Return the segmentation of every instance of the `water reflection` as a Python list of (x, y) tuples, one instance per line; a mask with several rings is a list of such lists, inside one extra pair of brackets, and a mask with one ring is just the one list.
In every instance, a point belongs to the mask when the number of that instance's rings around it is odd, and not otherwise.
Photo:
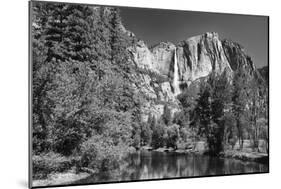
[(261, 164), (252, 162), (244, 162), (239, 160), (229, 159), (220, 158), (201, 155), (190, 155), (173, 153), (155, 152), (142, 151), (130, 155), (119, 170), (113, 171), (109, 173), (101, 173), (93, 175), (86, 179), (80, 181), (77, 183), (93, 183), (102, 182), (125, 181), (135, 180), (152, 179), (172, 178), (183, 177), (204, 176), (213, 175), (236, 174), (242, 173), (263, 172), (268, 172), (268, 165)]

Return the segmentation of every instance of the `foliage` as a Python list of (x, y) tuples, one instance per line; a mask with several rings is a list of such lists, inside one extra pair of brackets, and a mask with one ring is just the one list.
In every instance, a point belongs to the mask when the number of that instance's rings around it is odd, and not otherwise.
[(153, 131), (156, 126), (157, 122), (157, 120), (155, 116), (150, 114), (147, 121), (148, 125), (149, 125), (151, 130)]
[(33, 179), (43, 179), (47, 177), (50, 173), (58, 172), (62, 172), (69, 169), (72, 165), (73, 166), (72, 160), (61, 155), (53, 152), (48, 152), (50, 153), (46, 153), (39, 155), (34, 155), (32, 158), (32, 163)]
[(166, 139), (165, 143), (166, 141), (166, 146), (169, 147), (175, 148), (176, 150), (178, 140), (179, 140), (180, 135), (179, 132), (179, 126), (175, 124), (172, 125), (167, 127), (167, 131), (166, 129), (167, 135)]
[(233, 148), (231, 149), (233, 149), (237, 141), (237, 132), (236, 121), (234, 116), (232, 112), (228, 112), (224, 115), (223, 119), (225, 127), (224, 128), (224, 144), (229, 145)]
[[(114, 168), (120, 158), (127, 152), (127, 148), (135, 143), (140, 144), (140, 108), (141, 97), (135, 94), (131, 84), (134, 80), (128, 76), (135, 72), (129, 59), (129, 55), (126, 49), (135, 41), (125, 34), (121, 26), (121, 20), (118, 9), (102, 7), (58, 3), (32, 2), (33, 14), (32, 21), (33, 77), (33, 148), (35, 155), (40, 155), (53, 151), (64, 156), (71, 156), (82, 153), (81, 160), (82, 164), (101, 170)], [(40, 160), (39, 167), (49, 167)], [(97, 162), (90, 162), (86, 159), (93, 159)], [(90, 154), (98, 150), (98, 154)]]
[(223, 149), (224, 136), (225, 126), (225, 122), (224, 118), (226, 113), (230, 110), (231, 95), (231, 87), (229, 81), (227, 77), (227, 73), (223, 72), (220, 76), (212, 75), (211, 76), (209, 80), (211, 80), (212, 86), (213, 89), (212, 94), (212, 100), (211, 104), (212, 114), (212, 121), (215, 122), (211, 125), (212, 131), (211, 133), (213, 134), (212, 139), (210, 143), (210, 147), (211, 151), (215, 154), (219, 154)]
[(150, 145), (152, 137), (152, 131), (149, 124), (147, 123), (142, 123), (141, 126), (141, 135), (140, 135), (141, 137), (142, 145)]
[(165, 104), (163, 113), (162, 118), (163, 121), (165, 125), (170, 125), (172, 122), (172, 114), (171, 110), (167, 104)]
[(93, 135), (93, 137), (83, 143), (81, 148), (82, 156), (81, 154), (80, 166), (83, 167), (88, 167), (94, 170), (95, 171), (108, 171), (117, 168), (119, 164), (122, 160), (129, 150), (128, 146), (124, 143), (120, 143), (116, 144), (110, 137), (106, 137), (101, 135)]
[(258, 148), (259, 140), (263, 139), (268, 142), (268, 88), (265, 83), (257, 82), (254, 75), (247, 75), (247, 70), (242, 66), (237, 68), (232, 78), (225, 72), (218, 74), (214, 73), (203, 79), (193, 82), (177, 97), (180, 103), (180, 111), (173, 114), (169, 104), (165, 103), (163, 115), (157, 120), (155, 116), (149, 115), (147, 123), (141, 120), (141, 105), (143, 101), (143, 95), (136, 92), (133, 84), (137, 83), (136, 78), (131, 76), (141, 73), (147, 74), (158, 84), (169, 81), (169, 78), (152, 71), (138, 68), (132, 63), (127, 48), (132, 45), (136, 39), (127, 35), (122, 24), (118, 8), (100, 7), (73, 4), (32, 2), (32, 68), (33, 134), (32, 132), (34, 157), (33, 156), (35, 178), (42, 178), (53, 172), (67, 170), (72, 164), (71, 157), (79, 154), (79, 166), (92, 168), (96, 171), (107, 171), (117, 168), (132, 146), (137, 149), (144, 145), (150, 145), (154, 148), (165, 147), (176, 148), (178, 142), (187, 142), (194, 133), (207, 140), (210, 154), (218, 155), (226, 145), (234, 146), (238, 139), (242, 150), (243, 140), (247, 137), (253, 141), (254, 147)]
[(158, 121), (155, 127), (152, 131), (153, 131), (152, 136), (151, 146), (155, 149), (161, 147), (163, 147), (165, 144), (165, 140), (164, 133), (165, 135), (165, 130), (164, 125), (166, 125), (160, 122), (162, 121)]
[(232, 99), (232, 110), (234, 115), (236, 119), (237, 135), (239, 143), (241, 150), (243, 147), (243, 141), (244, 137), (243, 134), (244, 132), (243, 123), (242, 123), (244, 118), (247, 98), (246, 89), (245, 87), (247, 82), (247, 78), (245, 70), (241, 67), (240, 66), (234, 74), (233, 82)]
[(132, 137), (132, 146), (137, 149), (139, 149), (141, 145), (141, 134), (140, 125), (138, 124), (133, 124)]
[(197, 100), (197, 105), (195, 109), (196, 115), (196, 119), (199, 125), (198, 135), (208, 135), (208, 132), (209, 126), (211, 123), (211, 89), (210, 85), (206, 84), (202, 84), (200, 90), (199, 94), (199, 98)]
[(197, 104), (195, 109), (196, 117), (195, 121), (199, 123), (198, 130), (198, 134), (206, 137), (208, 143), (209, 149), (209, 153), (216, 155), (223, 150), (223, 146), (225, 130), (225, 122), (224, 120), (225, 112), (229, 111), (230, 102), (231, 98), (230, 84), (228, 80), (225, 72), (220, 75), (211, 74), (208, 79), (206, 83), (201, 84), (200, 91), (198, 95)]

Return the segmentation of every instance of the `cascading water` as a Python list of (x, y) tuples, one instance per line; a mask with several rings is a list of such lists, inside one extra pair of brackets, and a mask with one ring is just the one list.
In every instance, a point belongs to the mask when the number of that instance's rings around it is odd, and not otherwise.
[(180, 94), (179, 81), (178, 68), (177, 59), (177, 55), (176, 50), (175, 48), (174, 55), (174, 73), (173, 82), (174, 94), (176, 95)]

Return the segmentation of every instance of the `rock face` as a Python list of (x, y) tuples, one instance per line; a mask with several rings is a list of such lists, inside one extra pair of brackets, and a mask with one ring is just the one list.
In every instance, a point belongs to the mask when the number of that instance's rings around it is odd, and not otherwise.
[(156, 73), (168, 76), (171, 69), (170, 67), (172, 62), (173, 62), (173, 54), (176, 47), (171, 43), (166, 43), (162, 42), (159, 44), (150, 49), (147, 46), (143, 41), (139, 40), (135, 46), (130, 48), (129, 51), (132, 53), (134, 62), (135, 62), (138, 67), (144, 69), (148, 69)]
[[(231, 72), (232, 70), (226, 55), (221, 41), (220, 41), (217, 33), (205, 33), (205, 34), (193, 37), (183, 41), (176, 45), (169, 42), (162, 42), (155, 46), (150, 49), (145, 45), (143, 41), (139, 41), (135, 47), (130, 49), (131, 53), (133, 54), (133, 58), (138, 67), (148, 69), (155, 72), (173, 79), (176, 77), (179, 79), (180, 83), (187, 82), (191, 82), (199, 78), (207, 76), (213, 71), (220, 74), (225, 70)], [(178, 71), (178, 75), (174, 74), (175, 62), (177, 62)]]
[(260, 75), (266, 83), (268, 86), (269, 78), (269, 67), (268, 66), (264, 66), (264, 67), (258, 69), (258, 71), (260, 74)]
[(252, 60), (250, 56), (247, 55), (243, 47), (239, 44), (230, 40), (223, 40), (222, 43), (225, 54), (230, 65), (232, 70), (238, 70), (236, 69), (240, 66), (247, 67), (250, 71), (254, 71), (255, 69), (255, 67)]
[(154, 115), (158, 118), (163, 114), (164, 105), (168, 103), (173, 112), (176, 112), (179, 108), (179, 103), (176, 96), (181, 93), (181, 89), (202, 78), (206, 77), (213, 72), (220, 74), (226, 71), (230, 76), (239, 66), (243, 66), (252, 71), (256, 70), (251, 59), (245, 52), (242, 46), (234, 42), (227, 40), (221, 41), (217, 33), (209, 32), (204, 34), (186, 39), (175, 45), (169, 42), (162, 42), (150, 48), (141, 40), (127, 50), (131, 53), (132, 61), (140, 72), (136, 77), (139, 82), (139, 86), (136, 88), (137, 92), (143, 93), (146, 97), (147, 101), (143, 102), (143, 114), (145, 120), (150, 113)]
[(198, 36), (193, 37), (181, 42), (178, 48), (178, 53), (180, 76), (181, 81), (193, 81), (199, 78), (207, 76), (212, 72), (215, 72), (220, 74), (226, 69), (231, 72), (230, 66), (224, 52), (221, 41), (220, 41), (217, 33), (205, 33), (205, 34)]
[(147, 70), (146, 71), (142, 71), (138, 73), (134, 76), (137, 83), (133, 85), (137, 94), (141, 94), (141, 96), (145, 97), (142, 100), (141, 106), (141, 110), (142, 120), (146, 122), (150, 114), (151, 115), (158, 119), (161, 117), (164, 111), (164, 105), (168, 103), (169, 103), (169, 107), (172, 112), (175, 112), (179, 110), (179, 106), (175, 96), (172, 90), (172, 87), (169, 81), (165, 81), (165, 77), (160, 80), (158, 79), (159, 75), (156, 74)]

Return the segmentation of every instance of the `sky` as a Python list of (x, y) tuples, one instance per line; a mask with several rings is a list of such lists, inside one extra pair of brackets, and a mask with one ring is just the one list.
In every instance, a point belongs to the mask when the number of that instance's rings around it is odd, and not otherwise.
[(183, 11), (156, 9), (130, 8), (125, 7), (120, 7), (121, 15), (123, 23), (127, 29), (134, 33), (138, 38), (145, 41), (150, 46), (162, 42), (169, 41), (175, 44), (190, 37), (202, 34), (208, 32), (218, 32), (220, 39), (230, 39), (242, 45), (253, 60), (257, 68), (262, 67), (268, 64), (268, 17), (260, 16), (237, 15), (233, 14), (221, 14), (201, 12)]

